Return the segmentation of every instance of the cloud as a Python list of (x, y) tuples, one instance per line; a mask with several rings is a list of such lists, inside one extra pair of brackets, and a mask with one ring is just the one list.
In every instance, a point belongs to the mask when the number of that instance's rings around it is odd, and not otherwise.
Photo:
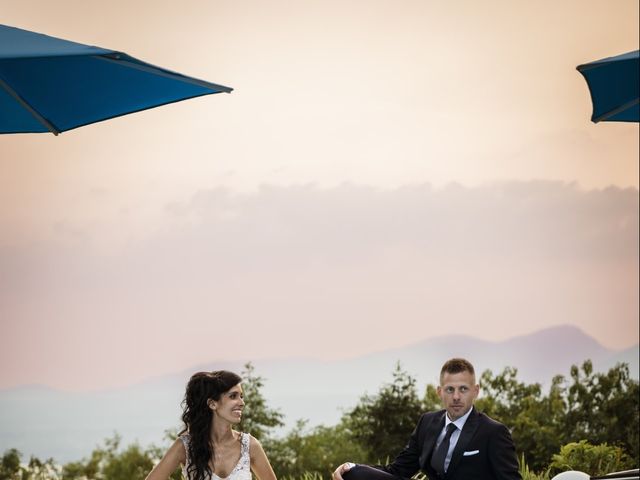
[(170, 230), (157, 240), (195, 245), (201, 258), (225, 258), (230, 250), (241, 251), (245, 262), (259, 262), (266, 257), (277, 259), (278, 266), (320, 259), (329, 262), (351, 258), (375, 258), (387, 249), (407, 248), (424, 257), (471, 256), (480, 255), (490, 258), (527, 256), (546, 261), (606, 261), (637, 256), (638, 220), (637, 190), (612, 188), (582, 192), (576, 185), (546, 181), (498, 183), (475, 188), (467, 188), (454, 184), (438, 190), (424, 184), (389, 190), (349, 184), (323, 190), (312, 185), (292, 187), (264, 187), (254, 194), (239, 195), (224, 189), (201, 191), (188, 202), (168, 206), (167, 212), (174, 216)]
[[(638, 295), (638, 190), (614, 188), (584, 191), (573, 184), (547, 181), (494, 183), (472, 188), (454, 184), (437, 189), (425, 184), (387, 190), (351, 184), (331, 188), (303, 185), (284, 187), (264, 186), (254, 193), (239, 193), (222, 188), (199, 191), (186, 201), (167, 204), (161, 226), (140, 240), (121, 243), (119, 248), (106, 251), (95, 247), (100, 230), (99, 219), (81, 228), (68, 222), (54, 226), (55, 241), (32, 238), (32, 242), (0, 250), (0, 306), (4, 332), (2, 365), (18, 354), (24, 361), (15, 368), (2, 370), (0, 384), (19, 383), (19, 378), (70, 385), (90, 371), (98, 371), (100, 380), (110, 385), (214, 358), (246, 358), (299, 355), (342, 356), (411, 343), (417, 336), (462, 333), (500, 339), (556, 324), (575, 324), (610, 346), (624, 346), (637, 335)], [(342, 338), (358, 339), (345, 350)], [(123, 222), (121, 236), (127, 237), (127, 224)]]

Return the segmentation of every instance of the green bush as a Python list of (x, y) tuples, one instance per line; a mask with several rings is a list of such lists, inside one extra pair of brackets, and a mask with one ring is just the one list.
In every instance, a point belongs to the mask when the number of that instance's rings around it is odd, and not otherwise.
[(576, 470), (584, 472), (592, 476), (601, 476), (612, 472), (625, 470), (633, 468), (633, 461), (620, 447), (608, 445), (608, 444), (593, 445), (585, 440), (577, 442), (573, 442), (563, 446), (558, 454), (553, 455), (553, 460), (550, 466), (550, 470), (554, 475), (563, 471)]
[(356, 461), (365, 455), (363, 449), (353, 441), (348, 432), (341, 426), (329, 427), (319, 426), (309, 429), (305, 421), (300, 420), (292, 431), (285, 437), (281, 439), (268, 439), (263, 444), (272, 465), (278, 477), (283, 479), (320, 480), (324, 478), (329, 478), (336, 467), (345, 461), (350, 460)]

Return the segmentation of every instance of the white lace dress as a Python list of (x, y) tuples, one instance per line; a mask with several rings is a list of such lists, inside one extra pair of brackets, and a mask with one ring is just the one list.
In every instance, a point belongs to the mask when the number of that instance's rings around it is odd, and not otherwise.
[[(222, 478), (213, 473), (211, 475), (208, 479), (215, 480), (252, 480), (250, 465), (250, 435), (246, 433), (240, 433), (241, 437), (241, 453), (240, 458), (230, 474), (226, 477)], [(183, 477), (188, 480), (191, 480), (187, 473), (187, 469), (190, 464), (189, 453), (190, 434), (184, 434), (179, 437), (182, 441), (184, 445), (186, 453), (186, 462), (182, 469)]]

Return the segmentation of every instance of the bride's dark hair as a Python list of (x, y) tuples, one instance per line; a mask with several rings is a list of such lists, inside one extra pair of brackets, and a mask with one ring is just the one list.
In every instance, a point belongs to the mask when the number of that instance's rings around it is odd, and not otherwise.
[(242, 378), (232, 372), (222, 370), (210, 372), (200, 372), (193, 374), (187, 385), (184, 398), (182, 402), (183, 409), (182, 420), (185, 426), (179, 435), (188, 432), (190, 436), (187, 455), (189, 459), (187, 470), (187, 478), (194, 480), (204, 480), (212, 474), (210, 460), (214, 458), (214, 451), (211, 439), (212, 411), (209, 407), (208, 400), (218, 401), (221, 395), (240, 383)]

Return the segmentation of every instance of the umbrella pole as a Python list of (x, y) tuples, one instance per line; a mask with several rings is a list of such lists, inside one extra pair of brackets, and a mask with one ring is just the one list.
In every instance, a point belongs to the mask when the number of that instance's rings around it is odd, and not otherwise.
[(57, 136), (61, 132), (53, 126), (53, 124), (43, 117), (29, 104), (2, 79), (0, 77), (0, 86), (14, 98), (18, 102), (39, 122), (52, 133)]

